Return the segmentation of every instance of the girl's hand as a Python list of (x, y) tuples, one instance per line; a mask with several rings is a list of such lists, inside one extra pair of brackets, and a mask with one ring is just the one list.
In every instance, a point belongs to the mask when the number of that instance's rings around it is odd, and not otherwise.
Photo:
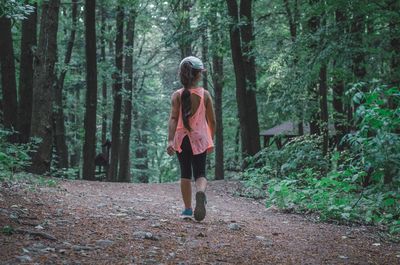
[(175, 152), (174, 148), (173, 147), (173, 141), (169, 141), (168, 144), (167, 150), (166, 150), (168, 154), (168, 155), (172, 156)]

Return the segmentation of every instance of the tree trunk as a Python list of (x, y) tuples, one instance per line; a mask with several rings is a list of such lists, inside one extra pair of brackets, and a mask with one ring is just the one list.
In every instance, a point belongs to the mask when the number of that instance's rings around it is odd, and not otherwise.
[(32, 111), (31, 136), (36, 137), (41, 139), (36, 152), (32, 156), (32, 164), (29, 170), (33, 173), (42, 174), (50, 170), (52, 145), (52, 100), (52, 94), (55, 76), (54, 69), (57, 53), (57, 42), (58, 20), (60, 0), (54, 0), (52, 1), (42, 1), (42, 10), (39, 39), (35, 61), (33, 85), (33, 100)]
[(54, 116), (55, 146), (56, 152), (58, 159), (57, 168), (68, 168), (68, 148), (66, 143), (66, 139), (65, 120), (63, 98), (64, 82), (67, 71), (71, 58), (75, 39), (77, 22), (77, 15), (78, 5), (77, 0), (72, 0), (72, 7), (71, 5), (72, 12), (71, 16), (72, 22), (72, 27), (68, 42), (65, 56), (64, 61), (64, 67), (61, 71), (60, 76), (57, 81), (55, 88), (55, 101)]
[(118, 173), (119, 148), (120, 146), (120, 131), (121, 109), (121, 104), (122, 100), (121, 93), (122, 85), (123, 51), (123, 33), (124, 10), (122, 6), (118, 6), (117, 9), (117, 19), (116, 17), (117, 31), (115, 45), (115, 51), (116, 65), (117, 71), (114, 75), (114, 82), (113, 86), (114, 94), (114, 105), (112, 125), (112, 138), (111, 155), (111, 159), (109, 171), (109, 177), (108, 175), (110, 181), (117, 181)]
[(138, 144), (136, 150), (136, 168), (138, 171), (138, 175), (139, 173), (138, 179), (140, 183), (148, 183), (149, 181), (149, 177), (147, 173), (148, 169), (148, 163), (147, 140), (147, 136), (145, 131), (147, 130), (147, 122), (146, 118), (141, 117), (139, 122), (138, 139)]
[(96, 0), (85, 0), (85, 42), (86, 64), (86, 83), (87, 87), (86, 98), (86, 108), (84, 122), (85, 134), (83, 150), (83, 171), (82, 173), (83, 179), (90, 180), (95, 180), (96, 133), (96, 121), (97, 99), (97, 73), (96, 50), (96, 29), (95, 18)]
[[(31, 124), (32, 110), (33, 74), (34, 70), (33, 71), (34, 51), (37, 40), (37, 3), (33, 3), (34, 10), (26, 19), (22, 21), (21, 45), (20, 68), (19, 91), (18, 125), (19, 135), (20, 135), (19, 139), (21, 143), (26, 143), (29, 141)], [(29, 1), (25, 1), (25, 3), (29, 3)]]
[(328, 113), (327, 92), (328, 89), (327, 84), (327, 67), (324, 63), (320, 68), (319, 79), (319, 90), (321, 118), (321, 130), (323, 138), (323, 142), (322, 151), (324, 156), (326, 156), (328, 151), (329, 140), (328, 121)]
[[(318, 106), (319, 98), (319, 93), (317, 89), (317, 80), (309, 86), (308, 91), (311, 97), (309, 104), (311, 108), (310, 129), (310, 134), (321, 134), (320, 121), (320, 111), (319, 113), (320, 106)], [(313, 15), (308, 19), (307, 23), (307, 27), (310, 34), (315, 34), (320, 26), (320, 17), (317, 15)], [(317, 41), (313, 40), (310, 40), (309, 48), (311, 52), (317, 49), (318, 45)], [(318, 0), (309, 0), (311, 8), (320, 1)]]
[[(101, 136), (103, 146), (106, 143), (107, 139), (107, 75), (103, 73), (101, 79), (102, 77), (102, 131)], [(101, 53), (101, 59), (102, 63), (106, 63), (106, 52), (105, 50), (106, 46), (105, 35), (106, 17), (106, 13), (104, 3), (102, 3), (101, 8), (101, 33), (100, 37)], [(102, 149), (102, 153), (105, 154), (107, 151), (107, 147), (104, 146)], [(108, 172), (105, 173), (108, 174)]]
[[(211, 38), (213, 50), (212, 51), (212, 78), (214, 90), (215, 101), (214, 106), (215, 104), (216, 127), (215, 132), (215, 179), (220, 180), (224, 179), (224, 150), (223, 127), (222, 97), (224, 83), (223, 60), (223, 55), (222, 55), (219, 47), (222, 42), (222, 37), (220, 33), (214, 28), (210, 29), (212, 30)], [(210, 22), (212, 28), (218, 24), (217, 16), (213, 16)]]
[(250, 155), (254, 155), (261, 150), (259, 130), (258, 115), (256, 96), (255, 92), (256, 90), (256, 68), (254, 52), (254, 48), (255, 38), (253, 33), (252, 0), (241, 0), (240, 5), (240, 14), (241, 22), (244, 22), (241, 28), (243, 59), (245, 68), (246, 82), (246, 98), (245, 96), (247, 112), (244, 118), (247, 122), (248, 137), (246, 138), (247, 152)]
[[(237, 0), (227, 0), (228, 12), (232, 20), (230, 27), (230, 39), (232, 54), (232, 58), (234, 66), (236, 82), (236, 96), (238, 107), (238, 111), (241, 130), (242, 153), (244, 157), (256, 154), (260, 149), (259, 129), (257, 107), (255, 92), (255, 66), (254, 57), (252, 54), (252, 42), (254, 38), (252, 30), (251, 1), (241, 1), (241, 18), (245, 19), (247, 23), (241, 27), (241, 32), (238, 26), (239, 22)], [(242, 42), (239, 35), (242, 34), (243, 40), (243, 51), (242, 48)]]
[[(334, 121), (334, 125), (336, 132), (336, 141), (338, 150), (343, 150), (343, 146), (339, 143), (343, 137), (347, 132), (345, 124), (346, 124), (346, 120), (344, 107), (343, 100), (345, 87), (345, 83), (341, 75), (340, 70), (342, 67), (337, 65), (336, 60), (334, 60), (333, 65), (334, 69), (339, 69), (339, 72), (335, 72), (333, 75), (333, 98), (332, 103), (334, 111), (333, 116)], [(344, 13), (339, 10), (335, 11), (336, 18), (337, 28), (346, 28), (342, 25), (346, 20)], [(341, 33), (346, 33), (345, 29)]]
[[(392, 51), (392, 57), (390, 63), (390, 74), (389, 81), (390, 85), (399, 88), (400, 86), (400, 44), (399, 29), (398, 24), (399, 26), (400, 20), (399, 15), (395, 16), (392, 16), (392, 19), (389, 24), (389, 29), (392, 37), (390, 41), (390, 47)], [(393, 0), (389, 0), (388, 4), (392, 12), (396, 12), (396, 11), (400, 10), (400, 5), (399, 1)]]
[[(205, 67), (206, 67), (208, 59), (208, 33), (207, 26), (206, 26), (203, 31), (201, 36), (202, 50), (202, 60)], [(208, 75), (207, 71), (206, 71), (202, 73), (203, 79), (203, 88), (207, 90), (208, 90), (208, 83), (207, 79)]]
[[(0, 53), (1, 75), (2, 92), (3, 100), (3, 122), (5, 128), (13, 131), (17, 131), (17, 113), (18, 109), (17, 98), (17, 93), (15, 71), (14, 53), (12, 36), (11, 29), (11, 20), (3, 15), (0, 19)], [(14, 132), (8, 139), (12, 142), (17, 142), (17, 136)]]
[(215, 179), (218, 180), (224, 179), (224, 156), (223, 127), (223, 123), (222, 100), (222, 94), (224, 81), (223, 66), (223, 57), (217, 54), (214, 54), (212, 59), (213, 67), (213, 81), (215, 96), (215, 110), (216, 120), (215, 143)]
[(188, 56), (192, 55), (192, 46), (191, 48), (192, 40), (192, 33), (190, 23), (190, 16), (191, 0), (182, 0), (181, 3), (181, 7), (182, 13), (179, 14), (180, 18), (180, 25), (181, 29), (180, 32), (181, 36), (179, 41), (179, 45), (181, 52), (181, 57), (182, 59)]
[(120, 163), (119, 176), (118, 180), (121, 182), (130, 182), (131, 176), (129, 171), (130, 155), (130, 138), (132, 123), (132, 97), (133, 75), (133, 58), (134, 36), (136, 14), (134, 13), (137, 11), (131, 11), (128, 21), (126, 30), (127, 40), (126, 47), (129, 52), (126, 53), (125, 60), (125, 76), (126, 78), (124, 83), (125, 87), (125, 92), (126, 98), (124, 104), (124, 115), (122, 129), (122, 135), (120, 157)]

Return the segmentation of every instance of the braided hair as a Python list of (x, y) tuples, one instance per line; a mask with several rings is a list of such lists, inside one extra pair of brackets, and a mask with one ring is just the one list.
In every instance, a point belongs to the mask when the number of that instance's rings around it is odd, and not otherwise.
[(197, 76), (201, 71), (201, 70), (196, 69), (192, 68), (192, 64), (188, 61), (186, 61), (181, 64), (179, 71), (180, 80), (182, 84), (184, 87), (184, 89), (181, 95), (181, 102), (182, 118), (184, 126), (187, 130), (191, 131), (191, 128), (189, 124), (189, 119), (192, 114), (191, 111), (191, 100), (189, 88), (194, 85), (195, 80)]

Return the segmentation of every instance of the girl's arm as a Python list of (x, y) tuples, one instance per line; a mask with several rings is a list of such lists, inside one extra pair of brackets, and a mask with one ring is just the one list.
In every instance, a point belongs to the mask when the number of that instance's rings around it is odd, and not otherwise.
[(174, 152), (173, 143), (176, 129), (178, 121), (179, 115), (179, 110), (180, 104), (179, 97), (179, 93), (175, 92), (172, 96), (171, 105), (171, 111), (169, 120), (168, 125), (168, 142), (167, 153), (171, 156)]

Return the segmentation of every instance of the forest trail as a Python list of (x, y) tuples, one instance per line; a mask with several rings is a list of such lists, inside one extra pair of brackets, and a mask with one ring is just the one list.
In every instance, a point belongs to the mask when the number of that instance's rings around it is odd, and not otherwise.
[[(187, 221), (178, 218), (182, 205), (178, 183), (162, 184), (137, 184), (73, 181), (61, 181), (57, 187), (47, 187), (32, 191), (19, 187), (0, 187), (0, 223), (19, 228), (19, 232), (11, 235), (0, 234), (0, 264), (7, 264), (169, 264), (400, 264), (400, 244), (382, 241), (373, 228), (356, 226), (352, 227), (313, 222), (300, 215), (286, 214), (273, 209), (267, 209), (262, 203), (234, 195), (240, 183), (231, 181), (210, 181), (207, 193), (208, 197), (207, 216), (203, 222)], [(23, 232), (27, 230), (41, 232), (41, 235)], [(53, 236), (55, 240), (45, 239), (46, 234)]]

